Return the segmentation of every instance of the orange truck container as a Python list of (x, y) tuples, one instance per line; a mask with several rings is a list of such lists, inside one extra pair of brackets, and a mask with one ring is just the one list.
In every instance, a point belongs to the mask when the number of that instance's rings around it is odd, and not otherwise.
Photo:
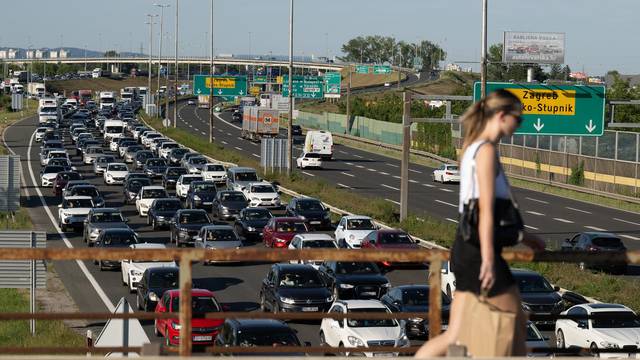
[(262, 138), (272, 138), (277, 136), (279, 132), (279, 114), (278, 110), (263, 107), (253, 106), (246, 106), (243, 111), (242, 132), (242, 138), (248, 139), (254, 141), (258, 141)]

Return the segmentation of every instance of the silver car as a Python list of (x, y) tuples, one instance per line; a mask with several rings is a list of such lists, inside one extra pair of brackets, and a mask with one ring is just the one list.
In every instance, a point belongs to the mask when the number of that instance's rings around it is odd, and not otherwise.
[[(231, 225), (208, 225), (202, 227), (197, 235), (194, 239), (194, 247), (198, 248), (214, 250), (215, 249), (237, 249), (242, 247), (242, 242)], [(212, 263), (209, 261), (205, 261), (205, 264)]]
[(108, 229), (128, 229), (127, 220), (118, 209), (110, 208), (92, 208), (84, 221), (83, 239), (90, 247), (94, 245), (101, 231)]
[(98, 146), (89, 146), (85, 151), (83, 155), (83, 163), (86, 164), (91, 164), (95, 162), (96, 158), (102, 155), (104, 155), (104, 150), (102, 147)]
[(111, 155), (99, 155), (101, 156), (97, 156), (93, 164), (93, 170), (96, 175), (102, 175), (106, 168), (109, 163), (116, 162), (116, 160), (115, 156)]
[(195, 157), (191, 157), (186, 163), (186, 169), (192, 174), (200, 174), (208, 162), (207, 159), (201, 156), (197, 156)]

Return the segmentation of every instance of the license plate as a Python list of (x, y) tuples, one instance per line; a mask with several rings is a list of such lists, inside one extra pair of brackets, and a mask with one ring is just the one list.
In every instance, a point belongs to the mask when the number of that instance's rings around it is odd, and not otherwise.
[(203, 205), (212, 205), (212, 202), (203, 202)]
[(195, 341), (210, 341), (212, 340), (212, 336), (194, 336), (193, 339)]
[(375, 296), (378, 294), (375, 292), (362, 292), (361, 294), (365, 296)]
[(302, 310), (304, 312), (316, 312), (318, 311), (318, 307), (303, 307)]
[(310, 221), (310, 224), (314, 225), (322, 223), (319, 221)]

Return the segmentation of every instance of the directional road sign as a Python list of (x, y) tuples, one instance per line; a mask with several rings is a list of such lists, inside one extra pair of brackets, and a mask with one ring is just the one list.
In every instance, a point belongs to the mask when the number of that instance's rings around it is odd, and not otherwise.
[[(293, 98), (301, 98), (320, 99), (324, 97), (324, 78), (321, 76), (294, 76), (292, 81), (293, 85)], [(288, 81), (288, 75), (283, 76), (282, 94), (285, 98), (289, 96)]]
[(356, 73), (361, 74), (368, 74), (370, 71), (371, 67), (367, 65), (356, 65)]
[[(605, 104), (605, 87), (598, 85), (554, 85), (532, 84), (496, 83), (487, 83), (487, 94), (500, 89), (505, 89), (516, 95), (523, 102), (523, 122), (516, 134), (539, 135), (590, 136), (603, 136), (604, 126)], [(480, 97), (480, 82), (475, 82), (474, 87), (474, 100), (478, 101)]]
[(392, 72), (391, 67), (392, 66), (386, 65), (375, 65), (373, 68), (374, 71), (372, 72), (375, 74), (389, 74)]
[(324, 96), (327, 98), (340, 98), (341, 80), (341, 72), (327, 72), (324, 77)]
[(210, 95), (211, 87), (214, 87), (212, 92), (214, 96), (243, 96), (247, 94), (247, 78), (243, 75), (236, 76), (214, 75), (213, 77), (204, 75), (195, 75), (194, 80), (194, 95)]
[(255, 75), (253, 78), (253, 83), (257, 83), (264, 84), (268, 83), (268, 76), (266, 75)]

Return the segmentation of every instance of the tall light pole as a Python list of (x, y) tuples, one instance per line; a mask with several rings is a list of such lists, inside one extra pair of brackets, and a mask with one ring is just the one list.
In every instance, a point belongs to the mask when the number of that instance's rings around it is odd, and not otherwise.
[(154, 96), (153, 95), (151, 88), (152, 61), (153, 45), (153, 18), (159, 16), (157, 15), (147, 14), (148, 19), (149, 19), (147, 23), (145, 24), (149, 24), (149, 37), (150, 35), (149, 42), (149, 53), (148, 74), (148, 95)]
[(487, 69), (487, 9), (488, 5), (487, 4), (488, 0), (482, 0), (482, 29), (481, 52), (481, 96), (484, 98), (486, 95)]
[[(157, 84), (157, 88), (160, 89), (160, 78), (162, 54), (163, 31), (163, 18), (164, 8), (166, 8), (170, 6), (171, 5), (165, 4), (167, 5), (154, 3), (153, 6), (159, 7), (161, 9), (160, 22), (160, 31), (158, 61), (158, 71)], [(159, 109), (160, 107), (160, 99), (158, 96), (158, 103), (157, 105)], [(165, 117), (168, 117), (168, 114), (165, 114)]]
[(174, 91), (174, 106), (173, 110), (174, 115), (173, 122), (173, 127), (176, 128), (177, 126), (177, 106), (178, 90), (177, 92), (178, 86), (178, 43), (179, 35), (178, 37), (179, 23), (179, 0), (176, 0), (175, 25), (175, 68)]
[(87, 46), (89, 46), (85, 44), (84, 49), (84, 70), (86, 73), (87, 69)]
[(209, 104), (209, 142), (213, 144), (213, 123), (214, 116), (213, 103), (213, 76), (215, 75), (214, 58), (214, 0), (211, 0), (210, 13), (210, 73)]
[(292, 156), (293, 154), (292, 128), (293, 116), (293, 80), (292, 82), (293, 74), (293, 26), (294, 4), (294, 0), (290, 0), (290, 8), (289, 31), (289, 67), (288, 86), (289, 92), (288, 96), (289, 104), (288, 120), (287, 135), (288, 142), (287, 161), (287, 173), (291, 174), (293, 166)]
[(249, 38), (249, 50), (248, 54), (250, 59), (251, 59), (252, 51), (252, 32), (248, 32)]
[(323, 35), (325, 35), (325, 45), (326, 55), (327, 61), (329, 58), (329, 53), (328, 36), (329, 34), (327, 32)]

